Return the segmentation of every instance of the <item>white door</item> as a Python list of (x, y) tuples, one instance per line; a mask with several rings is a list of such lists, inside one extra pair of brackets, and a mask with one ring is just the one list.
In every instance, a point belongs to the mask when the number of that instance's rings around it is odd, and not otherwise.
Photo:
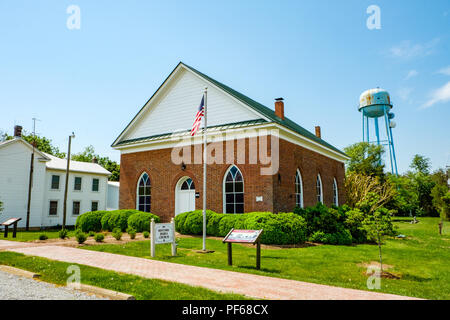
[(175, 199), (176, 203), (175, 208), (175, 215), (186, 212), (195, 210), (195, 185), (191, 178), (187, 177), (182, 177), (177, 184), (176, 188)]

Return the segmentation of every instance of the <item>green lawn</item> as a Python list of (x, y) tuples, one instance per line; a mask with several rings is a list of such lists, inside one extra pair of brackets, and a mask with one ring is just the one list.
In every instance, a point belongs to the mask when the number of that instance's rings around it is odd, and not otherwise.
[[(0, 240), (17, 241), (27, 242), (30, 241), (39, 240), (39, 235), (44, 234), (50, 239), (58, 238), (59, 234), (58, 233), (60, 229), (54, 230), (55, 229), (43, 231), (18, 231), (16, 235), (16, 238), (13, 238), (13, 234), (12, 229), (11, 227), (8, 232), (8, 237), (4, 239), (4, 234), (3, 230), (1, 230), (0, 235)], [(72, 238), (75, 234), (76, 233), (72, 230), (68, 229), (68, 236)]]
[[(323, 245), (289, 249), (262, 249), (261, 271), (255, 270), (255, 248), (237, 244), (233, 244), (233, 267), (227, 266), (227, 256), (226, 245), (217, 240), (207, 239), (207, 248), (216, 252), (208, 254), (200, 254), (193, 250), (201, 249), (202, 243), (201, 238), (179, 238), (178, 243), (178, 257), (170, 257), (170, 245), (157, 245), (156, 259), (168, 261), (176, 263), (194, 265), (284, 278), (351, 288), (367, 290), (367, 277), (364, 273), (366, 269), (362, 264), (378, 260), (378, 247), (373, 245), (339, 246)], [(383, 246), (383, 255), (384, 263), (393, 266), (388, 271), (400, 276), (400, 280), (388, 279), (382, 279), (380, 291), (388, 293), (432, 299), (450, 299), (450, 224), (446, 223), (443, 236), (438, 235), (438, 218), (419, 218), (420, 223), (412, 225), (403, 219), (394, 223), (399, 227), (399, 232), (406, 235), (407, 239), (388, 239)], [(113, 245), (86, 246), (82, 249), (108, 252), (146, 258), (150, 258), (149, 241), (138, 241), (120, 245)]]
[[(82, 265), (78, 265), (81, 271), (81, 282), (87, 284), (133, 295), (138, 299), (155, 300), (215, 300), (244, 299), (244, 296), (233, 294), (223, 294), (199, 287), (194, 287), (182, 284), (152, 279), (148, 279), (136, 276), (114, 272)], [(61, 262), (9, 252), (0, 252), (0, 264), (4, 264), (31, 271), (41, 274), (41, 280), (61, 285), (65, 285), (69, 275), (66, 272), (67, 268), (72, 264)]]

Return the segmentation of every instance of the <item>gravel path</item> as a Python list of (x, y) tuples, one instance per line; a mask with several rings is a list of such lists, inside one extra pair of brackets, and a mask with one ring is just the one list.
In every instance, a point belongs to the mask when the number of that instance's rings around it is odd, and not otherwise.
[(25, 278), (0, 271), (0, 300), (97, 300), (101, 299), (93, 295), (89, 295), (81, 292), (63, 287), (57, 287), (54, 285), (47, 283)]

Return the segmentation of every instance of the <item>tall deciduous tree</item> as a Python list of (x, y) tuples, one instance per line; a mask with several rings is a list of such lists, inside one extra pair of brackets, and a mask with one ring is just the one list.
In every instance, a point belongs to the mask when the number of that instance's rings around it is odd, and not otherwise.
[(431, 162), (430, 164), (430, 159), (418, 154), (415, 154), (413, 158), (411, 163), (410, 166), (415, 172), (419, 172), (423, 174), (428, 175), (430, 172)]
[(347, 162), (347, 169), (349, 172), (353, 172), (364, 175), (373, 176), (383, 176), (384, 166), (382, 162), (382, 157), (384, 153), (384, 148), (380, 145), (375, 145), (370, 143), (364, 142), (359, 142), (349, 146), (344, 149), (345, 153), (351, 158)]

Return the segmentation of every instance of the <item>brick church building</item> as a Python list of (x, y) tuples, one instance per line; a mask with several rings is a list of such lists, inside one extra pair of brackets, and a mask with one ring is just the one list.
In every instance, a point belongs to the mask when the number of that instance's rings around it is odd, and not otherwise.
[(202, 156), (202, 129), (193, 137), (189, 134), (206, 86), (207, 88), (208, 143), (207, 152), (207, 208), (216, 212), (239, 213), (259, 211), (290, 212), (295, 206), (306, 207), (321, 202), (327, 205), (344, 203), (344, 161), (349, 159), (343, 152), (321, 139), (320, 127), (316, 127), (315, 135), (284, 116), (284, 100), (276, 98), (274, 110), (262, 105), (257, 102), (185, 64), (180, 62), (172, 72), (113, 143), (112, 147), (121, 151), (120, 189), (120, 209), (133, 208), (157, 214), (165, 222), (179, 213), (202, 208), (203, 173)]

